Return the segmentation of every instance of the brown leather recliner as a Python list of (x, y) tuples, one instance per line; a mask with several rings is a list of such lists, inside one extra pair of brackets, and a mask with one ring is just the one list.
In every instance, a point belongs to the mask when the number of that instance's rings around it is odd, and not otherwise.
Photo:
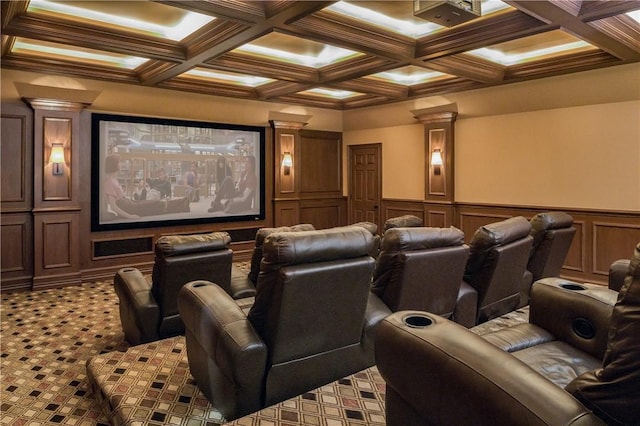
[(236, 299), (255, 296), (255, 287), (260, 269), (260, 264), (262, 257), (262, 248), (265, 238), (269, 235), (276, 232), (285, 232), (308, 231), (316, 229), (310, 224), (299, 224), (292, 226), (287, 226), (272, 228), (261, 228), (256, 232), (255, 241), (250, 266), (250, 270), (248, 274), (243, 271), (239, 266), (233, 264), (231, 276), (231, 286), (235, 290), (232, 296)]
[(533, 238), (529, 235), (531, 228), (530, 222), (522, 216), (518, 216), (480, 227), (469, 242), (470, 252), (463, 280), (476, 290), (478, 295), (477, 324), (481, 323), (502, 315), (515, 309), (520, 305), (521, 293), (528, 293), (531, 282), (527, 282), (524, 278)]
[(560, 273), (575, 234), (577, 230), (573, 226), (573, 218), (565, 212), (545, 212), (536, 214), (530, 221), (532, 227), (531, 234), (533, 238), (532, 249), (527, 266), (527, 270), (531, 273), (531, 280), (534, 282), (547, 277), (558, 277)]
[(387, 425), (445, 424), (450, 425), (483, 425), (506, 424), (555, 425), (637, 425), (640, 417), (640, 279), (640, 244), (638, 244), (620, 293), (600, 286), (579, 284), (556, 278), (545, 278), (532, 286), (529, 323), (521, 323), (480, 337), (439, 316), (417, 311), (398, 312), (383, 320), (376, 333), (376, 359), (378, 369), (387, 383), (386, 396)]
[(389, 229), (401, 227), (423, 227), (423, 220), (415, 215), (403, 215), (396, 217), (390, 218), (385, 221), (383, 229), (383, 233)]
[(475, 325), (477, 302), (477, 292), (462, 280), (470, 248), (464, 242), (464, 233), (455, 227), (446, 228), (414, 227), (412, 228), (392, 228), (386, 231), (382, 239), (381, 250), (377, 258), (371, 290), (394, 312), (400, 310), (419, 310), (431, 312), (453, 320), (468, 327)]
[(189, 283), (181, 290), (178, 299), (179, 309), (186, 326), (187, 354), (191, 373), (200, 389), (227, 420), (233, 419), (287, 399), (373, 365), (373, 345), (376, 326), (390, 311), (369, 289), (375, 261), (369, 254), (376, 241), (371, 233), (359, 226), (315, 231), (274, 233), (264, 240), (261, 269), (255, 302), (246, 316), (227, 294), (214, 284), (202, 281)]
[(230, 280), (232, 260), (232, 252), (230, 248), (230, 235), (225, 232), (214, 232), (209, 234), (164, 236), (157, 239), (155, 246), (155, 259), (152, 274), (152, 283), (149, 283), (138, 268), (128, 267), (120, 269), (114, 276), (114, 287), (119, 300), (120, 317), (126, 340), (133, 346), (184, 333), (184, 326), (180, 318), (177, 305), (177, 296), (181, 287), (188, 282), (199, 279), (206, 279), (218, 283), (226, 292), (231, 292)]

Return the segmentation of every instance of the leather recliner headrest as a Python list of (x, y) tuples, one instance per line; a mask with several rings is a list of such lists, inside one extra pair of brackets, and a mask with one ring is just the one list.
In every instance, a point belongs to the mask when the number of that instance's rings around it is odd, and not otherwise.
[(480, 227), (475, 233), (470, 243), (472, 248), (481, 249), (487, 249), (496, 246), (501, 246), (517, 240), (524, 237), (528, 236), (531, 230), (531, 224), (527, 219), (521, 216), (517, 216), (505, 220)]
[(533, 230), (539, 230), (556, 229), (568, 227), (573, 224), (573, 218), (568, 214), (564, 212), (545, 212), (543, 213), (538, 213), (532, 218), (530, 222), (532, 226)]
[(361, 227), (366, 229), (371, 233), (376, 236), (377, 230), (377, 225), (374, 223), (366, 221), (362, 221), (346, 226), (352, 226)]
[(265, 238), (270, 235), (277, 232), (289, 232), (306, 231), (310, 231), (315, 230), (314, 226), (310, 224), (299, 224), (291, 226), (286, 226), (270, 228), (262, 228), (257, 231), (256, 236), (255, 245), (259, 247), (263, 245)]
[(394, 228), (401, 227), (419, 227), (423, 226), (423, 220), (415, 215), (404, 215), (402, 216), (395, 217), (386, 220), (384, 226), (384, 231)]
[(359, 257), (369, 255), (375, 247), (377, 241), (373, 235), (365, 229), (360, 227), (343, 227), (337, 228), (313, 231), (287, 232), (273, 233), (265, 239), (263, 247), (263, 264), (280, 265), (290, 265)]
[(573, 222), (573, 217), (564, 212), (545, 212), (536, 214), (530, 221), (532, 228), (530, 233), (534, 239), (533, 243), (534, 247), (539, 245), (544, 238), (545, 231), (555, 229), (568, 228), (572, 226)]
[(382, 244), (381, 250), (389, 252), (396, 251), (410, 251), (436, 248), (440, 247), (459, 246), (464, 243), (464, 233), (460, 230), (454, 227), (446, 228), (424, 227), (414, 227), (412, 228), (393, 228), (385, 232)]
[(227, 249), (230, 247), (231, 237), (227, 232), (213, 232), (208, 234), (186, 235), (161, 236), (156, 242), (155, 247), (155, 255), (167, 257), (195, 253)]

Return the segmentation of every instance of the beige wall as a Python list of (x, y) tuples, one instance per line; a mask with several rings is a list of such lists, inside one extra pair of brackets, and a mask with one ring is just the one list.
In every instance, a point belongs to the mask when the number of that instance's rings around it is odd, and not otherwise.
[(456, 124), (456, 201), (475, 203), (488, 203), (520, 205), (640, 211), (640, 101), (567, 108), (461, 120)]
[[(634, 211), (640, 212), (640, 64), (628, 65), (468, 92), (442, 97), (427, 98), (385, 106), (345, 112), (344, 121), (345, 151), (348, 145), (380, 142), (383, 147), (383, 198), (424, 200), (424, 145), (423, 126), (413, 117), (412, 110), (449, 104), (459, 113), (455, 128), (456, 170), (456, 202)], [(541, 99), (546, 99), (551, 108), (542, 108)]]

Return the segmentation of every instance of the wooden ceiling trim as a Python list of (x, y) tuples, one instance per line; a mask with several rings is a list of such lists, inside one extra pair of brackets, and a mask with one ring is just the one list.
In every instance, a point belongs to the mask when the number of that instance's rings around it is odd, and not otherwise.
[(372, 73), (372, 70), (385, 70), (398, 67), (405, 64), (398, 64), (397, 62), (386, 59), (373, 56), (361, 56), (323, 67), (319, 70), (320, 82), (339, 81), (351, 78), (357, 78)]
[(152, 77), (153, 75), (167, 71), (170, 68), (178, 64), (174, 62), (158, 61), (147, 61), (135, 70), (138, 77), (138, 82)]
[(177, 43), (111, 29), (107, 31), (103, 28), (61, 20), (50, 20), (40, 16), (32, 15), (21, 15), (12, 21), (5, 30), (5, 34), (69, 45), (153, 59), (178, 60), (186, 59), (185, 50)]
[(26, 13), (28, 6), (28, 1), (4, 1), (0, 2), (0, 6), (1, 16), (0, 18), (1, 22), (2, 33), (5, 34), (5, 30), (9, 23), (14, 20), (18, 16)]
[(173, 78), (175, 79), (164, 81), (157, 87), (181, 90), (216, 96), (229, 97), (247, 99), (258, 99), (255, 89), (241, 86), (223, 84), (201, 80), (195, 80), (183, 78)]
[(296, 34), (304, 34), (304, 36), (318, 41), (345, 48), (384, 57), (396, 58), (401, 57), (414, 57), (415, 41), (410, 38), (385, 31), (367, 24), (349, 20), (335, 13), (322, 11), (291, 24), (292, 27), (297, 29)]
[(237, 35), (248, 29), (248, 25), (230, 21), (216, 20), (183, 40), (182, 43), (186, 48), (189, 57), (194, 56), (213, 48), (218, 44), (227, 39)]
[(264, 77), (295, 81), (308, 82), (315, 82), (319, 81), (318, 71), (312, 68), (300, 66), (288, 63), (275, 61), (264, 58), (229, 52), (211, 61), (207, 61), (207, 67), (220, 70)]
[(263, 99), (269, 99), (292, 94), (298, 92), (303, 91), (309, 89), (314, 85), (292, 82), (286, 82), (280, 81), (262, 85), (256, 88), (256, 93), (257, 91), (259, 97)]
[(416, 57), (423, 59), (430, 59), (475, 49), (555, 29), (558, 26), (552, 26), (517, 10), (512, 10), (465, 24), (419, 39), (416, 44)]
[(11, 36), (8, 36), (3, 34), (1, 38), (1, 48), (0, 50), (3, 58), (5, 57), (4, 56), (9, 54), (12, 48), (15, 41), (15, 37)]
[(342, 109), (342, 102), (331, 99), (325, 98), (308, 96), (300, 95), (287, 95), (269, 99), (270, 101), (275, 102), (279, 102), (296, 104), (300, 104), (306, 106), (319, 108), (334, 109)]
[(330, 85), (332, 87), (337, 89), (377, 95), (387, 98), (399, 99), (408, 97), (410, 87), (369, 78), (359, 78), (357, 79), (342, 82)]
[(94, 66), (85, 65), (80, 63), (60, 60), (36, 58), (29, 58), (10, 54), (2, 58), (2, 65), (7, 67), (25, 71), (40, 73), (50, 73), (56, 75), (61, 75), (123, 83), (138, 83), (138, 78), (133, 72), (114, 68), (98, 68)]
[(619, 62), (616, 58), (602, 51), (589, 51), (570, 55), (566, 55), (561, 58), (556, 58), (518, 65), (510, 66), (505, 75), (505, 80), (538, 78), (569, 73), (578, 70), (584, 70), (597, 68), (610, 65), (614, 62)]
[(424, 66), (437, 71), (456, 76), (463, 77), (484, 83), (496, 83), (501, 81), (504, 77), (505, 67), (497, 65), (482, 59), (466, 54), (458, 54), (458, 55), (439, 58), (425, 62)]
[(640, 6), (640, 0), (610, 0), (608, 1), (583, 1), (581, 6), (580, 17), (585, 21), (602, 19), (617, 15), (623, 14), (638, 9)]
[(167, 0), (153, 0), (155, 1), (194, 12), (205, 14), (237, 22), (248, 24), (254, 24), (265, 18), (265, 9), (261, 2), (249, 2), (234, 0), (223, 1), (225, 2), (215, 0), (199, 1), (177, 0), (179, 1)]
[(274, 30), (275, 27), (281, 26), (293, 19), (297, 19), (308, 14), (315, 12), (317, 8), (324, 7), (331, 3), (314, 1), (299, 1), (292, 2), (278, 14), (258, 23), (244, 31), (229, 38), (204, 51), (189, 58), (181, 64), (165, 72), (154, 76), (148, 80), (142, 81), (141, 84), (152, 86), (164, 80), (170, 79), (191, 69), (212, 58), (215, 58), (223, 54)]
[(637, 52), (640, 52), (640, 25), (630, 18), (624, 15), (620, 17), (613, 17), (590, 22), (589, 24), (604, 34), (614, 38), (625, 44)]
[(419, 85), (411, 86), (408, 96), (411, 98), (423, 96), (431, 96), (467, 90), (471, 90), (486, 87), (487, 85), (471, 80), (460, 78), (454, 78), (450, 79), (444, 80)]
[(342, 104), (342, 109), (349, 109), (360, 108), (388, 103), (390, 102), (390, 100), (382, 97), (376, 96), (367, 96), (365, 97), (361, 97), (353, 99), (345, 100)]
[(594, 27), (582, 21), (585, 17), (576, 17), (557, 6), (556, 2), (544, 1), (535, 1), (513, 0), (508, 2), (526, 13), (531, 15), (546, 22), (554, 23), (562, 27), (562, 29), (587, 42), (625, 61), (636, 60), (640, 59), (640, 57), (637, 52), (615, 39), (599, 31)]

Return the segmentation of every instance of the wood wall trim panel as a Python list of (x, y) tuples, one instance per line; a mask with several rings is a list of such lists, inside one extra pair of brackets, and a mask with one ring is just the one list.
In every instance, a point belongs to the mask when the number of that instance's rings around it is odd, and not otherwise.
[(612, 262), (618, 259), (630, 258), (633, 252), (635, 245), (640, 242), (640, 224), (636, 224), (613, 222), (607, 221), (595, 220), (592, 222), (593, 232), (593, 251), (592, 256), (593, 260), (591, 273), (608, 276), (609, 267)]
[(20, 115), (2, 114), (2, 134), (0, 140), (2, 144), (1, 168), (3, 172), (2, 187), (0, 194), (0, 201), (4, 207), (7, 203), (25, 203), (28, 190), (27, 173), (26, 169), (31, 161), (27, 161), (27, 119), (26, 115)]

